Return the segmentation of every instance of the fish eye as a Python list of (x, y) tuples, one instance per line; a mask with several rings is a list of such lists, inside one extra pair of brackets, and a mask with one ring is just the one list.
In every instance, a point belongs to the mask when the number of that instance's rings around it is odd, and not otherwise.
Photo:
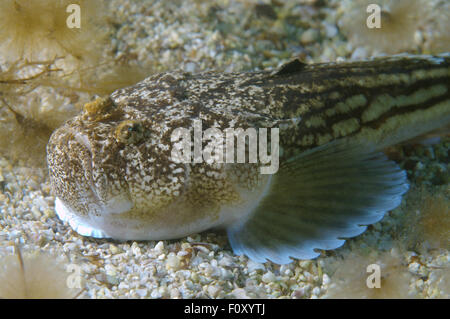
[(119, 143), (128, 144), (134, 144), (139, 142), (143, 140), (144, 136), (144, 128), (141, 122), (132, 120), (127, 120), (122, 122), (116, 127), (115, 132), (115, 138)]

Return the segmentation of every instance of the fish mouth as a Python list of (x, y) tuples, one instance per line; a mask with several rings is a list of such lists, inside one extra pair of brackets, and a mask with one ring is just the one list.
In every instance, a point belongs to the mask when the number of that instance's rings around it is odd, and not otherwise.
[(89, 195), (93, 202), (101, 203), (101, 199), (96, 188), (94, 184), (93, 173), (93, 152), (94, 150), (92, 144), (89, 139), (87, 135), (83, 134), (72, 129), (69, 129), (69, 133), (73, 136), (73, 138), (79, 145), (83, 147), (89, 156), (77, 156), (79, 161), (82, 164), (86, 184), (89, 186)]
[(95, 174), (94, 169), (96, 165), (94, 157), (95, 151), (93, 144), (87, 135), (81, 132), (71, 129), (68, 131), (72, 134), (74, 141), (84, 148), (88, 156), (77, 156), (83, 168), (84, 176), (84, 181), (88, 187), (86, 190), (87, 192), (85, 196), (87, 197), (89, 212), (93, 211), (97, 213), (97, 215), (104, 216), (110, 214), (120, 214), (128, 211), (134, 206), (126, 192), (113, 196), (108, 193), (108, 180), (102, 175), (102, 183), (97, 183), (94, 179)]
[(101, 173), (100, 164), (95, 162), (95, 145), (86, 133), (77, 129), (68, 127), (64, 127), (55, 131), (49, 143), (48, 149), (49, 167), (51, 178), (52, 187), (55, 194), (61, 202), (77, 214), (81, 216), (86, 216), (110, 214), (118, 214), (130, 210), (133, 206), (126, 191), (121, 194), (111, 194), (108, 181), (105, 175)]

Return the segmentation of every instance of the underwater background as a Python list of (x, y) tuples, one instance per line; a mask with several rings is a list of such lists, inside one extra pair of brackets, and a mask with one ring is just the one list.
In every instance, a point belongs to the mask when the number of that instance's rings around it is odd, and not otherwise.
[[(323, 252), (319, 258), (279, 266), (270, 262), (261, 264), (233, 254), (225, 233), (207, 232), (172, 241), (124, 242), (82, 237), (56, 217), (45, 158), (45, 147), (52, 131), (79, 112), (85, 103), (141, 80), (151, 74), (176, 69), (192, 72), (210, 71), (227, 72), (273, 69), (295, 58), (311, 63), (318, 62), (359, 60), (382, 55), (406, 52), (414, 54), (437, 54), (450, 51), (450, 5), (449, 1), (427, 0), (328, 1), (324, 0), (158, 1), (126, 0), (96, 1), (3, 0), (0, 6), (0, 297), (83, 298), (450, 298), (450, 270), (449, 255), (450, 239), (449, 136), (415, 141), (387, 149), (385, 153), (407, 171), (410, 189), (399, 206), (360, 236), (349, 240), (339, 249)], [(365, 28), (368, 3), (377, 3), (382, 7), (384, 26), (377, 30)], [(381, 288), (367, 288), (367, 266), (377, 264), (381, 269)], [(79, 4), (81, 18), (80, 28), (68, 29), (69, 4)]]

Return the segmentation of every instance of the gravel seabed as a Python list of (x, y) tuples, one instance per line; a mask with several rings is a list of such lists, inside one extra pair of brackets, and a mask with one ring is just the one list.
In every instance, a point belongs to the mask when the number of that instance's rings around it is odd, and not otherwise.
[[(443, 245), (437, 245), (423, 237), (416, 228), (417, 217), (422, 213), (421, 190), (426, 188), (432, 196), (442, 196), (447, 213), (450, 195), (448, 183), (450, 140), (444, 138), (437, 144), (394, 148), (392, 157), (408, 170), (411, 188), (401, 205), (359, 237), (347, 241), (344, 246), (334, 251), (325, 252), (316, 260), (298, 261), (282, 266), (271, 263), (260, 264), (233, 254), (225, 234), (220, 232), (207, 232), (172, 241), (124, 242), (86, 238), (78, 235), (55, 217), (54, 202), (45, 168), (31, 167), (21, 160), (14, 160), (0, 154), (0, 255), (11, 254), (16, 243), (25, 251), (42, 251), (61, 258), (82, 268), (83, 284), (82, 298), (268, 298), (379, 297), (449, 298), (450, 284), (448, 241)], [(128, 55), (136, 63), (157, 72), (178, 68), (191, 72), (210, 70), (225, 71), (240, 71), (273, 68), (296, 57), (300, 57), (307, 62), (318, 62), (365, 58), (373, 55), (363, 47), (354, 48), (339, 31), (338, 20), (342, 12), (337, 1), (332, 1), (326, 6), (314, 6), (315, 1), (287, 1), (284, 5), (264, 6), (258, 1), (141, 1), (111, 0), (109, 4), (115, 28), (113, 43), (115, 52)], [(382, 279), (399, 289), (381, 287), (376, 296), (358, 286), (366, 282), (366, 266), (378, 261), (387, 265), (395, 273)], [(345, 272), (348, 260), (352, 260), (354, 270)], [(70, 109), (63, 98), (58, 107)], [(417, 37), (419, 46), (423, 44), (423, 37)]]

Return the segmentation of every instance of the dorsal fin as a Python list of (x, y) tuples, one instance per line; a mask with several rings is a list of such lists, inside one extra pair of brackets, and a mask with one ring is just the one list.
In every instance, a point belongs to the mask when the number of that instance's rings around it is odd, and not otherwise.
[(298, 59), (295, 59), (281, 66), (273, 75), (277, 75), (277, 76), (290, 74), (300, 72), (307, 64), (303, 62)]

